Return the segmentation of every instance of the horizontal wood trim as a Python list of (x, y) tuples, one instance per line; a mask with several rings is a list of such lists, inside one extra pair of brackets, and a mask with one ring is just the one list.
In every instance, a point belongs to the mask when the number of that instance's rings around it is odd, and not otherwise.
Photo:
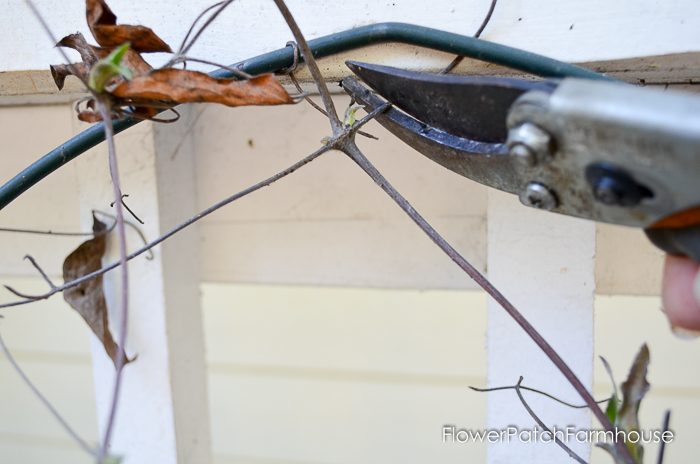
[[(647, 56), (615, 60), (593, 61), (577, 64), (631, 83), (644, 84), (695, 85), (700, 84), (700, 51), (665, 55)], [(0, 71), (0, 105), (10, 106), (27, 105), (58, 104), (71, 102), (86, 95), (81, 83), (76, 79), (68, 77), (63, 90), (58, 91), (48, 70)], [(353, 53), (321, 60), (324, 66), (324, 75), (330, 81), (337, 81), (350, 74), (344, 65), (345, 59), (357, 59), (357, 55), (368, 55), (363, 58), (369, 61), (385, 62), (381, 58), (381, 50), (388, 51), (395, 54), (408, 56), (418, 53), (437, 56), (441, 61), (450, 56), (407, 46), (376, 46)], [(465, 59), (453, 73), (478, 76), (484, 75), (521, 76), (521, 73), (499, 66), (472, 59)], [(406, 57), (402, 67), (430, 72), (437, 72), (443, 68), (442, 64), (426, 67), (419, 62), (414, 66)], [(314, 93), (315, 89), (307, 71), (303, 68), (298, 71), (298, 79), (303, 83), (306, 91)], [(280, 77), (284, 85), (292, 92), (292, 83), (285, 77)], [(343, 94), (342, 90), (333, 86), (331, 90), (339, 94)], [(388, 62), (400, 60), (395, 57)]]

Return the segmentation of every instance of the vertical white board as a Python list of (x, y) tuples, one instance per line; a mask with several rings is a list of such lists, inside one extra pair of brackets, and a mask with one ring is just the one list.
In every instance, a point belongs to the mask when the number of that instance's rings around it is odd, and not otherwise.
[[(536, 210), (521, 205), (516, 197), (496, 191), (489, 191), (487, 253), (489, 278), (515, 305), (557, 351), (589, 389), (592, 384), (595, 230), (594, 223)], [(493, 300), (489, 300), (487, 339), (489, 387), (514, 385), (522, 375), (525, 385), (545, 391), (569, 402), (581, 404), (581, 399), (561, 374), (524, 332)], [(553, 443), (532, 443), (520, 435), (488, 445), (488, 460), (489, 464), (502, 464), (516, 462), (571, 462), (565, 452)], [(514, 391), (489, 392), (488, 403), (488, 428), (501, 429), (513, 426), (522, 430), (532, 430), (536, 424), (525, 410)], [(590, 415), (587, 409), (570, 409), (539, 395), (524, 393), (528, 403), (548, 427), (585, 429), (590, 428)], [(590, 451), (589, 444), (572, 442), (568, 445), (586, 460)]]

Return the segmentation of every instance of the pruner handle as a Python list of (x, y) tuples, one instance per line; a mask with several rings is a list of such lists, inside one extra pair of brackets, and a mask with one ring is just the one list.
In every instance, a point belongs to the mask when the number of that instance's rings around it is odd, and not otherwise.
[(658, 227), (645, 229), (645, 233), (652, 243), (659, 248), (669, 254), (680, 256), (686, 256), (694, 260), (695, 262), (700, 263), (700, 224), (697, 224), (680, 228), (665, 227), (659, 228)]

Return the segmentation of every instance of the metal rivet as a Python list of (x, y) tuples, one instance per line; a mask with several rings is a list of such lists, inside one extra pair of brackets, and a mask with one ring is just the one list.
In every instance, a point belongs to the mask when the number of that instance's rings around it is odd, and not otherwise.
[(600, 162), (589, 165), (586, 169), (586, 179), (591, 187), (594, 198), (599, 202), (608, 206), (631, 207), (636, 206), (645, 199), (650, 198), (654, 196), (652, 191), (638, 182), (631, 176), (621, 168), (612, 164)]
[(552, 138), (549, 133), (534, 124), (526, 122), (510, 129), (508, 133), (507, 145), (510, 155), (519, 161), (525, 166), (531, 167), (550, 158), (552, 154)]
[(617, 205), (621, 203), (622, 196), (621, 193), (620, 188), (617, 184), (616, 180), (611, 177), (605, 176), (598, 180), (598, 181), (594, 187), (594, 197), (603, 204), (610, 205)]
[(524, 166), (533, 167), (536, 163), (536, 156), (535, 152), (525, 145), (521, 144), (514, 144), (510, 149), (509, 153)]
[(524, 205), (545, 210), (551, 210), (557, 207), (558, 201), (555, 193), (544, 184), (536, 182), (530, 182), (526, 187), (525, 191), (519, 196), (520, 200)]

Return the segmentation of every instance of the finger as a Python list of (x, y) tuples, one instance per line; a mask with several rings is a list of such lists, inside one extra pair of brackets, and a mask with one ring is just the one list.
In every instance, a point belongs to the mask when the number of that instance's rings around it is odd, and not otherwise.
[(698, 298), (700, 284), (699, 265), (687, 257), (667, 256), (664, 268), (662, 292), (663, 307), (672, 326), (677, 328), (700, 331), (700, 298)]
[(700, 305), (700, 272), (698, 272), (695, 279), (694, 286), (694, 295), (696, 300)]

